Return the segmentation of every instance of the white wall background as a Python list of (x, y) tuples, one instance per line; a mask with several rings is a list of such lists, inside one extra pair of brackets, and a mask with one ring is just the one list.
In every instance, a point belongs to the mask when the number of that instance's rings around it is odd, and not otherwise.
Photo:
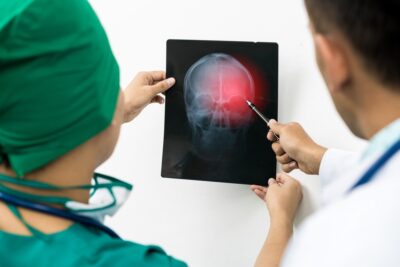
[[(138, 71), (145, 70), (165, 69), (165, 43), (168, 38), (220, 40), (261, 41), (279, 42), (280, 48), (279, 87), (279, 120), (283, 122), (299, 121), (315, 140), (327, 146), (349, 149), (360, 149), (363, 143), (353, 138), (336, 113), (314, 62), (314, 53), (308, 27), (308, 20), (302, 0), (218, 0), (187, 1), (165, 0), (132, 1), (128, 0), (91, 0), (107, 32), (115, 54), (121, 67), (121, 86), (126, 86)], [(125, 238), (141, 243), (161, 245), (167, 252), (186, 261), (191, 267), (239, 267), (252, 266), (266, 235), (269, 224), (268, 214), (264, 204), (252, 194), (248, 186), (167, 179), (160, 178), (164, 110), (163, 106), (149, 106), (133, 123), (124, 126), (118, 146), (113, 156), (100, 170), (132, 182), (136, 186), (130, 199), (117, 216), (106, 222)], [(305, 196), (299, 215), (299, 222), (319, 206), (319, 186), (318, 177), (312, 177), (296, 172), (292, 174), (304, 184)]]

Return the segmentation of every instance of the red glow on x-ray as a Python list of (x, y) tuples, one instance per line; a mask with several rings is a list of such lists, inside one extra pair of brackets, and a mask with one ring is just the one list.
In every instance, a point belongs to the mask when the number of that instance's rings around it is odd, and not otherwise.
[(265, 108), (266, 98), (266, 83), (262, 74), (252, 63), (244, 59), (236, 58), (241, 66), (227, 62), (220, 64), (218, 68), (212, 68), (208, 70), (202, 82), (204, 88), (208, 88), (211, 97), (206, 105), (212, 111), (214, 123), (223, 126), (228, 126), (232, 128), (237, 128), (249, 124), (254, 117), (254, 113), (247, 105), (246, 100), (252, 101), (261, 111)]
[[(264, 110), (268, 101), (269, 88), (267, 82), (265, 73), (262, 72), (259, 67), (257, 67), (254, 63), (247, 59), (237, 56), (239, 57), (236, 57), (241, 64), (249, 71), (253, 79), (255, 87), (255, 96), (253, 100), (253, 101), (249, 99), (252, 103), (256, 105), (259, 110), (262, 111)], [(254, 118), (256, 116), (255, 115), (253, 111), (252, 114)]]

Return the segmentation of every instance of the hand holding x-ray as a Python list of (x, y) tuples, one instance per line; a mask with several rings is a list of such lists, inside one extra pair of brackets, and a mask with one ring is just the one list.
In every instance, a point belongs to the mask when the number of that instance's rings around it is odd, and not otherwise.
[(170, 78), (166, 79), (166, 75), (164, 71), (151, 71), (149, 72), (139, 72), (136, 76), (124, 91), (125, 110), (126, 110), (124, 118), (125, 122), (128, 122), (135, 118), (148, 104), (153, 103), (164, 104), (164, 98), (160, 94), (171, 88), (175, 83), (175, 78)]

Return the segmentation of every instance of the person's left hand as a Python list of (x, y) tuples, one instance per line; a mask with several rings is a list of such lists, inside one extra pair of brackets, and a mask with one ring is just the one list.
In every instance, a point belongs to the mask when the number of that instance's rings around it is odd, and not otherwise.
[(139, 72), (133, 80), (124, 91), (125, 107), (124, 122), (128, 122), (134, 119), (148, 104), (152, 103), (156, 103), (163, 104), (165, 99), (159, 94), (164, 92), (170, 88), (175, 84), (175, 78), (170, 78), (166, 79), (166, 75), (164, 71), (152, 71), (148, 72)]
[(260, 198), (265, 201), (270, 215), (271, 221), (271, 225), (286, 225), (292, 227), (296, 213), (302, 198), (302, 192), (300, 183), (296, 180), (288, 175), (284, 173), (279, 173), (276, 179), (270, 178), (268, 181), (269, 188), (255, 185), (251, 186), (252, 191)]

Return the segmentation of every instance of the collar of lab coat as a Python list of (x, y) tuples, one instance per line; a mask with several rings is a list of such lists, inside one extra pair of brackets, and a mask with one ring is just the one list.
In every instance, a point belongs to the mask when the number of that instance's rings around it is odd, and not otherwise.
[(381, 154), (388, 150), (394, 143), (400, 139), (400, 119), (397, 119), (392, 123), (387, 126), (377, 133), (370, 141), (368, 146), (361, 156), (361, 161), (364, 161), (376, 156), (377, 154)]

